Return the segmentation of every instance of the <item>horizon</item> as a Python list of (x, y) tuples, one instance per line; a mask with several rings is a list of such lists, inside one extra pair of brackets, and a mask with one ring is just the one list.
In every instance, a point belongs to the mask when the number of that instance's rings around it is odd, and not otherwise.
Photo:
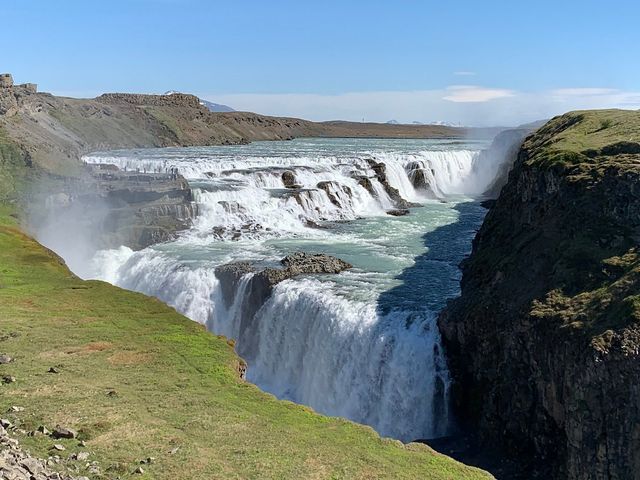
[[(626, 0), (603, 6), (596, 1), (555, 3), (544, 1), (532, 8), (527, 5), (461, 2), (456, 9), (410, 0), (401, 6), (357, 1), (345, 6), (334, 0), (312, 9), (288, 0), (264, 4), (249, 0), (242, 9), (222, 3), (196, 0), (119, 0), (97, 6), (71, 0), (54, 5), (40, 0), (28, 0), (18, 5), (1, 5), (0, 13), (6, 20), (0, 38), (6, 46), (19, 37), (21, 48), (7, 49), (0, 69), (13, 74), (17, 83), (36, 82), (41, 90), (58, 95), (88, 99), (107, 92), (162, 94), (170, 90), (191, 93), (207, 101), (227, 105), (236, 110), (322, 121), (340, 120), (360, 122), (441, 123), (475, 127), (513, 126), (545, 119), (570, 110), (610, 108), (640, 109), (640, 66), (629, 60), (625, 45), (640, 44), (640, 33), (633, 24), (640, 14), (640, 6)], [(25, 17), (30, 18), (30, 35), (21, 34)]]

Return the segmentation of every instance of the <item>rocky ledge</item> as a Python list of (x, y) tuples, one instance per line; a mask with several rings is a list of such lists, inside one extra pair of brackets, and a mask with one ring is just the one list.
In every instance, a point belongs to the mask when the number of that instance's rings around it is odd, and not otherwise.
[[(254, 338), (248, 335), (242, 335), (246, 331), (258, 331), (254, 324), (256, 313), (268, 299), (276, 285), (285, 280), (304, 274), (336, 274), (353, 267), (351, 264), (332, 256), (324, 254), (313, 254), (298, 252), (283, 258), (280, 262), (283, 268), (259, 268), (249, 262), (236, 262), (216, 267), (215, 276), (220, 280), (223, 297), (227, 307), (231, 307), (235, 302), (240, 302), (238, 307), (241, 315), (240, 335), (244, 338)], [(244, 358), (248, 352), (256, 351), (256, 347), (245, 342), (239, 352)], [(252, 274), (249, 278), (246, 274)]]
[[(84, 174), (73, 181), (67, 181), (60, 190), (44, 199), (45, 210), (36, 209), (31, 223), (37, 225), (48, 222), (48, 229), (54, 231), (64, 230), (74, 232), (81, 236), (92, 237), (92, 244), (97, 248), (112, 248), (125, 245), (137, 250), (153, 244), (173, 239), (179, 231), (189, 228), (197, 213), (197, 206), (192, 197), (192, 192), (187, 181), (179, 174), (159, 172), (154, 173), (133, 171), (125, 172), (112, 165), (87, 165)], [(47, 215), (46, 221), (37, 217)]]
[(529, 478), (581, 479), (639, 479), (640, 471), (640, 199), (640, 112), (610, 110), (571, 113), (553, 119), (524, 142), (510, 176), (474, 241), (471, 257), (463, 263), (462, 295), (450, 303), (438, 320), (455, 382), (453, 389), (456, 411), (463, 426), (478, 433), (484, 445), (496, 445), (521, 463)]

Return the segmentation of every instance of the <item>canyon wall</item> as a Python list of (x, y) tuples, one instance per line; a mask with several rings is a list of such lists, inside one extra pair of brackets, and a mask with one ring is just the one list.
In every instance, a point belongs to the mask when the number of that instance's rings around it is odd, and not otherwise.
[(524, 142), (507, 183), (476, 237), (471, 256), (463, 264), (462, 295), (447, 306), (439, 321), (455, 382), (455, 408), (464, 427), (477, 431), (485, 444), (497, 445), (522, 462), (533, 476), (576, 479), (640, 479), (640, 345), (640, 258), (637, 251), (640, 234), (640, 112), (609, 110), (570, 113), (553, 119)]

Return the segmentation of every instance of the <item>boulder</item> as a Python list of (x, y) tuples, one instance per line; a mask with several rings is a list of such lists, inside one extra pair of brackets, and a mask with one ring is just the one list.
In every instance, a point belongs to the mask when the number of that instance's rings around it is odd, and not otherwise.
[(69, 428), (63, 427), (57, 426), (52, 433), (52, 437), (60, 439), (61, 438), (68, 439), (72, 439), (77, 437), (77, 432), (74, 430)]
[(8, 364), (12, 362), (13, 361), (13, 357), (10, 356), (5, 354), (0, 354), (0, 364)]
[(281, 177), (284, 185), (287, 188), (300, 188), (300, 185), (296, 182), (296, 178), (294, 172), (288, 170), (283, 172)]
[(407, 209), (392, 209), (394, 210), (389, 210), (386, 212), (388, 215), (395, 216), (404, 216), (409, 214), (411, 212)]

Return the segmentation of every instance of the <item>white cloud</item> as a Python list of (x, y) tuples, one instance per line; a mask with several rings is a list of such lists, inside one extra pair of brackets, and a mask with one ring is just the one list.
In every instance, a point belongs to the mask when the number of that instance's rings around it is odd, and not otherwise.
[(490, 88), (486, 88), (470, 85), (456, 85), (447, 88), (447, 94), (442, 99), (454, 102), (466, 103), (481, 102), (485, 102), (501, 98), (514, 96), (516, 94), (511, 90)]

